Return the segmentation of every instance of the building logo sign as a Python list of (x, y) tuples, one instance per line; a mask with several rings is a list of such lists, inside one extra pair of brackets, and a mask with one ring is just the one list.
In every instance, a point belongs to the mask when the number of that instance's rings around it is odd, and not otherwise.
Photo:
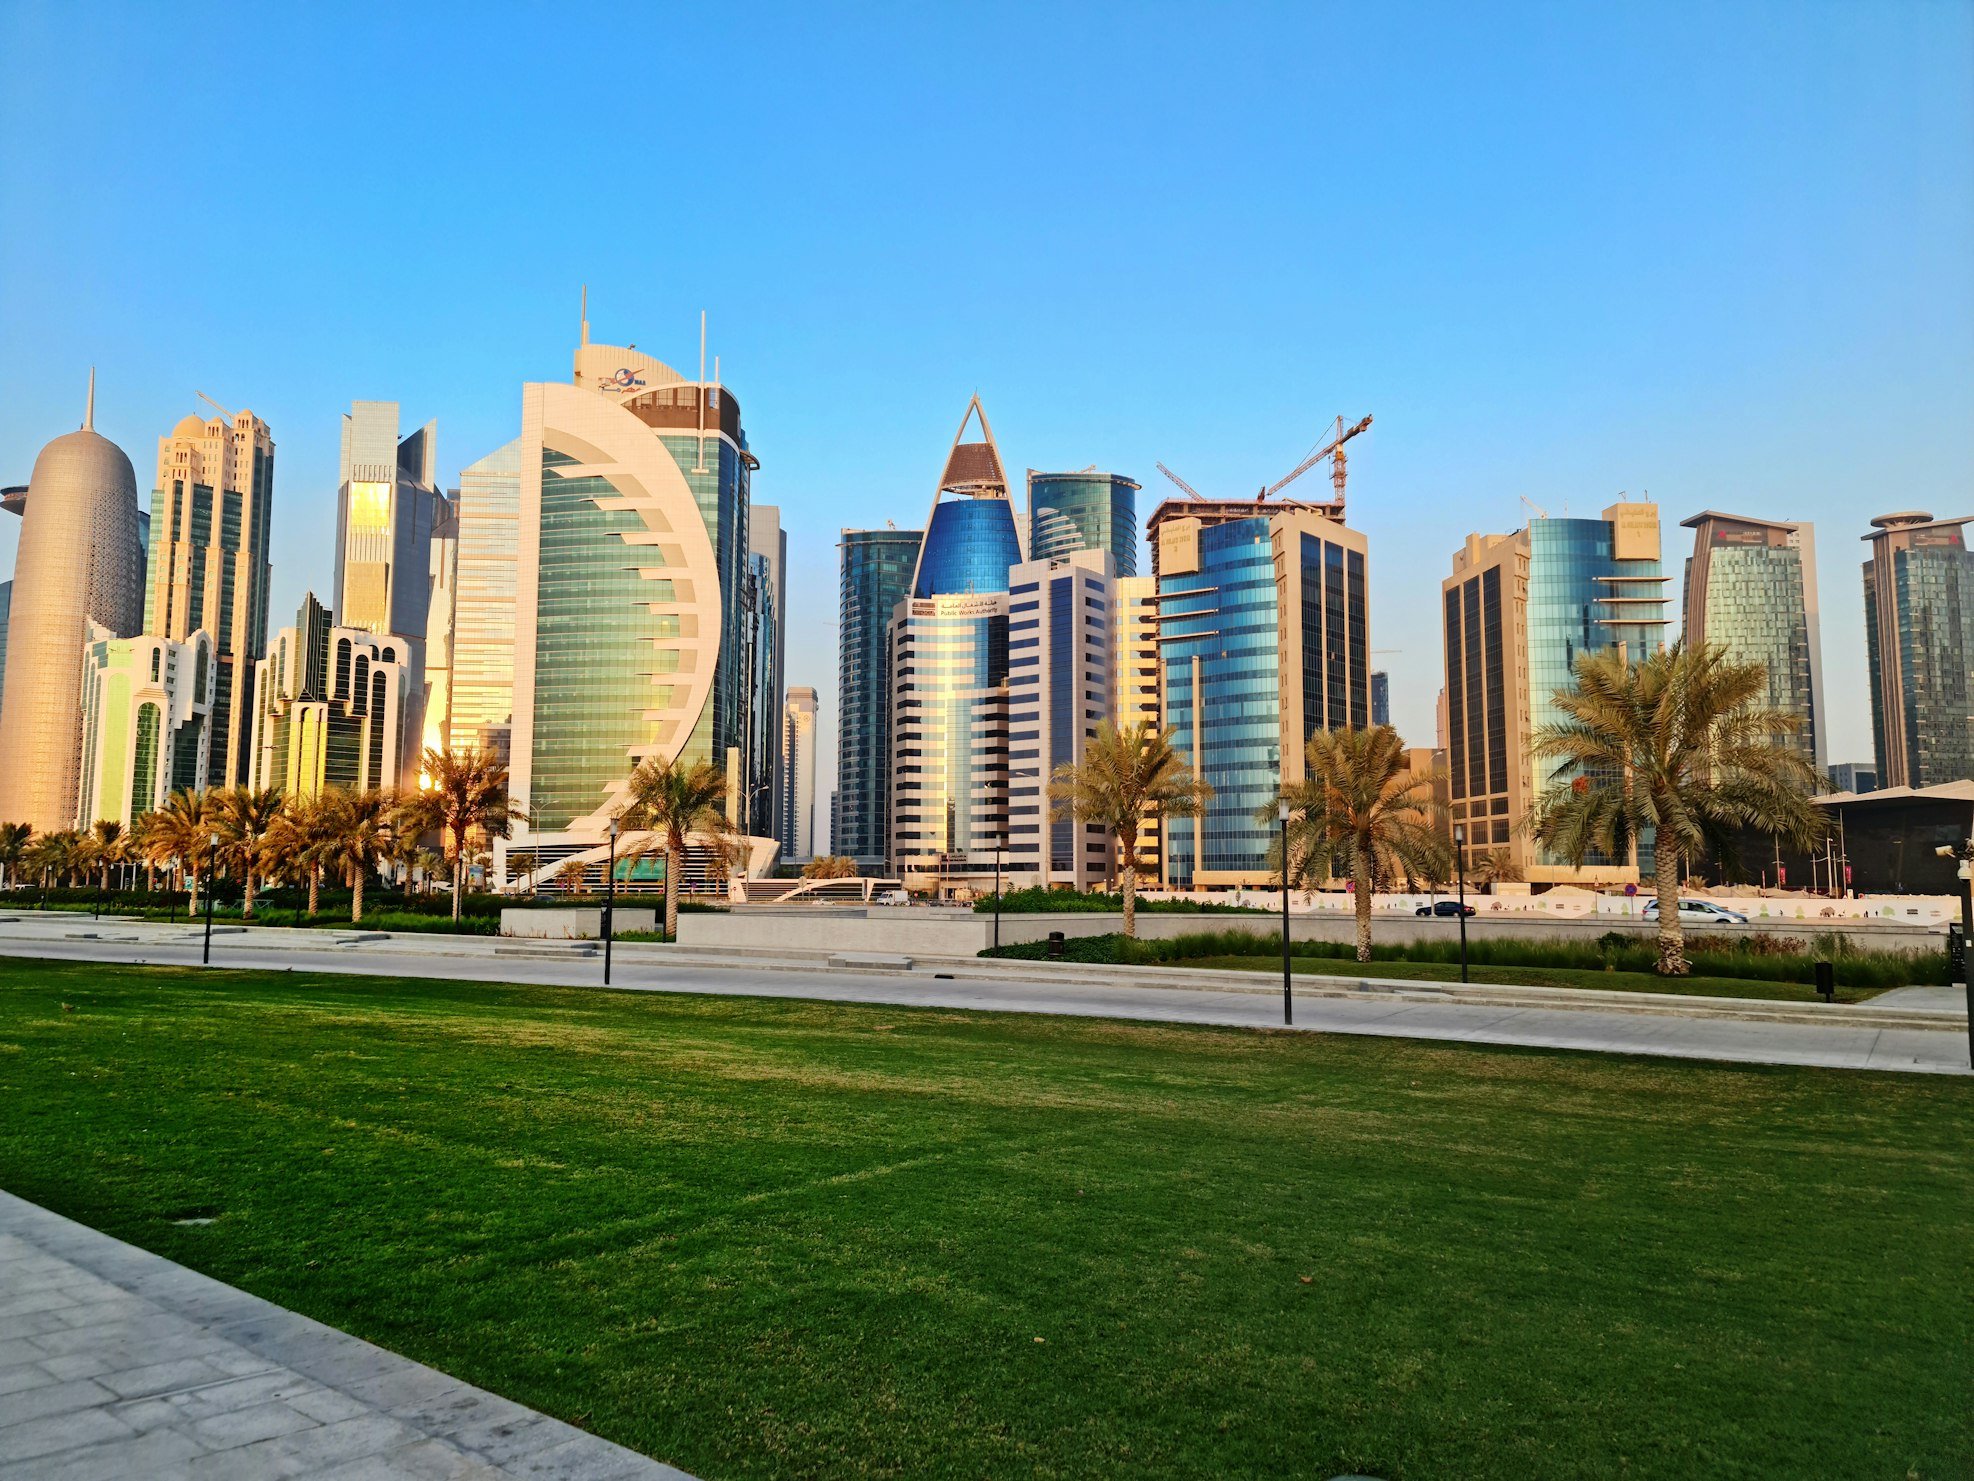
[(643, 389), (646, 382), (630, 368), (624, 366), (599, 383), (598, 389), (606, 392), (623, 394)]

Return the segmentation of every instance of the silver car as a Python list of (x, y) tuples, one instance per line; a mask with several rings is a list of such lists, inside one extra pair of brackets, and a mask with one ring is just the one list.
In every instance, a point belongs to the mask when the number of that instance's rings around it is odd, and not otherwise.
[[(1678, 915), (1681, 922), (1688, 924), (1747, 925), (1750, 919), (1746, 914), (1729, 909), (1706, 900), (1682, 899), (1678, 903)], [(1654, 899), (1647, 902), (1644, 912), (1645, 919), (1656, 919), (1659, 911), (1658, 901)]]

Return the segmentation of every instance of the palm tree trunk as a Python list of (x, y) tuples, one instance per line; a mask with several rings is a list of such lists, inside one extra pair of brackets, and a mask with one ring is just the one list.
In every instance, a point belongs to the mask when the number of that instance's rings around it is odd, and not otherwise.
[(250, 864), (246, 869), (244, 877), (243, 919), (251, 919), (254, 913), (255, 885), (256, 881), (254, 870)]
[(1372, 959), (1371, 944), (1371, 924), (1373, 897), (1374, 893), (1364, 850), (1358, 849), (1353, 864), (1354, 903), (1356, 926), (1356, 959), (1360, 962), (1368, 962)]
[(678, 907), (678, 881), (679, 871), (682, 866), (683, 848), (674, 849), (668, 846), (666, 856), (665, 913), (665, 926), (667, 937), (675, 942), (677, 933)]
[(1135, 939), (1135, 912), (1136, 874), (1135, 861), (1126, 861), (1120, 869), (1124, 935), (1130, 939)]
[(1679, 854), (1661, 843), (1656, 854), (1656, 891), (1658, 906), (1657, 973), (1668, 977), (1688, 975), (1690, 970), (1684, 950), (1682, 925), (1679, 916)]
[(360, 867), (352, 869), (352, 912), (351, 919), (353, 924), (360, 923), (362, 917), (364, 880), (365, 871)]
[(320, 864), (311, 866), (309, 877), (308, 904), (308, 915), (311, 919), (318, 914), (319, 893), (321, 874)]
[(463, 905), (462, 891), (465, 855), (464, 850), (465, 839), (463, 831), (456, 831), (454, 839), (455, 845), (452, 873), (452, 918), (455, 925), (461, 920)]

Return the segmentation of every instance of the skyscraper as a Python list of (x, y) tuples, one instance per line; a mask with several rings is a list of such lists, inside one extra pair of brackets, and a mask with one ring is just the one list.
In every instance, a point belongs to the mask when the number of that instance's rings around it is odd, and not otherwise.
[[(1009, 640), (1009, 571), (1023, 559), (1003, 464), (977, 395), (966, 410), (937, 485), (910, 597), (896, 606), (890, 627), (892, 719), (890, 857), (910, 887), (935, 888), (973, 884), (993, 876), (996, 845), (1005, 838), (1008, 778), (1007, 727)], [(979, 437), (967, 442), (967, 427), (977, 422)]]
[(1389, 675), (1387, 671), (1374, 670), (1371, 675), (1371, 723), (1375, 726), (1388, 726), (1390, 722), (1389, 691)]
[(206, 419), (187, 415), (159, 444), (158, 471), (151, 502), (151, 541), (143, 632), (183, 643), (201, 629), (212, 638), (216, 671), (216, 698), (210, 728), (209, 782), (219, 788), (245, 782), (250, 767), (249, 738), (253, 664), (265, 653), (270, 566), (268, 558), (275, 448), (267, 424), (247, 410)]
[(7, 650), (8, 680), (0, 697), (0, 820), (28, 824), (38, 832), (72, 827), (78, 802), (81, 755), (80, 707), (84, 646), (91, 622), (121, 637), (138, 631), (142, 606), (135, 559), (137, 508), (134, 473), (126, 454), (93, 429), (94, 375), (82, 429), (54, 439), (39, 452), (30, 479), (16, 561)]
[(910, 596), (923, 538), (923, 531), (890, 529), (842, 530), (840, 544), (838, 783), (832, 821), (831, 849), (872, 871), (887, 867), (891, 770), (891, 679), (888, 628), (898, 602)]
[(407, 741), (416, 740), (405, 713), (415, 703), (406, 638), (337, 624), (312, 593), (306, 595), (293, 626), (278, 631), (268, 656), (256, 664), (251, 786), (276, 789), (297, 800), (317, 796), (327, 787), (366, 791), (391, 788), (416, 762), (405, 754)]
[(450, 743), (458, 750), (481, 749), (509, 762), (514, 699), (515, 615), (520, 487), (520, 443), (517, 438), (461, 471), (457, 505), (457, 574), (450, 677)]
[(427, 639), (432, 613), (433, 542), (450, 527), (450, 507), (436, 484), (436, 426), (431, 422), (400, 440), (398, 402), (356, 401), (342, 423), (337, 549), (335, 619), (339, 626), (397, 638), (410, 675), (410, 698), (401, 719), (407, 730), (392, 751), (403, 758), (403, 772), (383, 785), (414, 786), (425, 725)]
[(429, 552), (428, 606), (424, 663), (424, 681), (419, 701), (424, 727), (412, 765), (422, 771), (422, 754), (427, 750), (443, 752), (451, 748), (451, 675), (456, 614), (459, 537), (458, 508), (459, 490), (454, 490), (435, 506), (435, 521)]
[(121, 637), (92, 624), (84, 655), (82, 698), (83, 751), (78, 805), (72, 826), (83, 830), (104, 819), (128, 826), (179, 788), (202, 790), (209, 784), (209, 728), (217, 691), (210, 636), (201, 630), (182, 643), (154, 636)]
[(1160, 601), (1160, 680), (1166, 737), (1179, 756), (1216, 789), (1203, 818), (1169, 824), (1164, 838), (1166, 883), (1177, 888), (1267, 883), (1271, 825), (1255, 820), (1283, 783), (1302, 779), (1307, 739), (1315, 729), (1363, 728), (1370, 723), (1367, 544), (1364, 535), (1342, 524), (1342, 505), (1290, 502), (1168, 500), (1150, 520)]
[(0, 582), (0, 705), (4, 705), (4, 684), (6, 661), (7, 639), (12, 599), (13, 581)]
[(780, 813), (786, 631), (786, 539), (776, 506), (755, 504), (749, 515), (750, 546), (745, 641), (747, 656), (746, 728), (743, 748), (746, 789), (734, 821), (755, 835), (781, 838)]
[(1863, 571), (1873, 727), (1879, 786), (1923, 788), (1974, 777), (1974, 590), (1974, 555), (1966, 547), (1964, 529), (1974, 516), (1935, 521), (1930, 514), (1910, 511), (1872, 519), (1876, 534), (1864, 537), (1872, 549)]
[(1097, 471), (1094, 467), (1073, 473), (1046, 473), (1028, 469), (1029, 531), (1028, 555), (1032, 559), (1065, 557), (1079, 550), (1102, 550), (1112, 557), (1117, 576), (1130, 577), (1137, 575), (1140, 535), (1134, 497), (1141, 485), (1121, 475)]
[(1081, 892), (1102, 883), (1111, 871), (1112, 841), (1102, 826), (1055, 818), (1046, 789), (1059, 766), (1083, 762), (1090, 737), (1113, 718), (1116, 689), (1117, 587), (1112, 556), (1104, 549), (1080, 549), (1063, 558), (1030, 560), (1010, 571), (1006, 740), (1008, 804), (1008, 870), (1011, 883), (1046, 887), (1065, 884)]
[(536, 820), (496, 850), (501, 862), (518, 847), (539, 867), (605, 843), (609, 820), (627, 806), (629, 776), (649, 757), (724, 765), (743, 737), (746, 669), (744, 607), (753, 457), (743, 430), (739, 403), (716, 379), (694, 381), (635, 349), (589, 343), (586, 324), (572, 382), (524, 385), (520, 447), (511, 785)]
[(1581, 869), (1535, 848), (1521, 822), (1551, 779), (1555, 764), (1537, 761), (1530, 746), (1537, 729), (1566, 719), (1553, 700), (1556, 690), (1575, 688), (1574, 661), (1579, 654), (1620, 646), (1635, 659), (1663, 646), (1665, 597), (1656, 505), (1622, 502), (1606, 510), (1602, 519), (1539, 519), (1512, 535), (1472, 535), (1454, 557), (1452, 575), (1442, 582), (1450, 820), (1466, 829), (1468, 866), (1502, 848), (1532, 882), (1628, 882), (1650, 867), (1649, 849), (1637, 860), (1591, 856)]
[(1782, 523), (1706, 511), (1681, 522), (1694, 530), (1694, 549), (1685, 569), (1683, 629), (1686, 642), (1721, 646), (1732, 661), (1759, 664), (1768, 672), (1767, 706), (1797, 715), (1803, 727), (1791, 738), (1813, 764), (1820, 764), (1822, 750), (1820, 632), (1812, 525), (1805, 523)]
[(779, 838), (783, 860), (792, 861), (810, 860), (816, 851), (814, 830), (817, 694), (813, 687), (797, 686), (788, 690), (782, 724), (780, 780), (783, 795), (777, 812), (783, 823)]

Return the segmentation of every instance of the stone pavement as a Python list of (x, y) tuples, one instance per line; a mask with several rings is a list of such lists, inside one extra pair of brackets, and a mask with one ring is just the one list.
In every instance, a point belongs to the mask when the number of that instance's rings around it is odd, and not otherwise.
[(303, 1478), (307, 1481), (556, 1481), (692, 1481), (678, 1471), (0, 1192), (0, 1476), (15, 1481), (214, 1481), (224, 1478)]

